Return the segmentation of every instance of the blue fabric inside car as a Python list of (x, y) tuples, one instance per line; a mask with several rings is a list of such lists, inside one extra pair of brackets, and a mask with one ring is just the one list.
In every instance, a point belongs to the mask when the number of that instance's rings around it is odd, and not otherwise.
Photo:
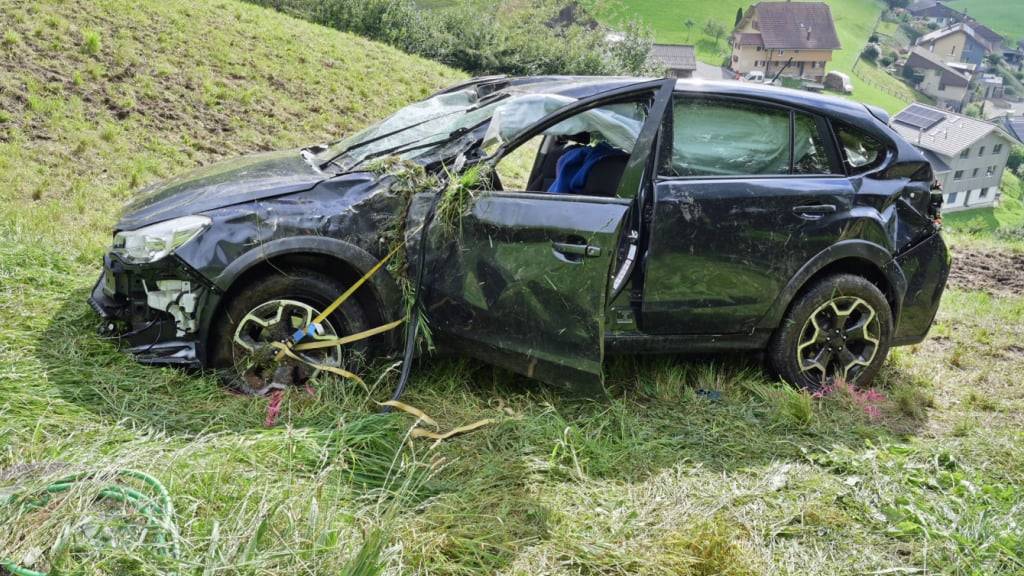
[(602, 142), (594, 146), (580, 146), (567, 150), (557, 161), (556, 178), (549, 188), (547, 192), (565, 194), (583, 194), (588, 193), (587, 182), (592, 173), (603, 164), (623, 164), (628, 155), (623, 151)]

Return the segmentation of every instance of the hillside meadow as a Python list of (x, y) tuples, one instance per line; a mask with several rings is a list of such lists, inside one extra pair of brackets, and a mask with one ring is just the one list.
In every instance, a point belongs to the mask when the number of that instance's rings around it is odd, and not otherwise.
[[(606, 394), (595, 397), (550, 388), (465, 359), (428, 357), (418, 362), (406, 400), (449, 428), (487, 417), (496, 423), (438, 445), (410, 438), (411, 416), (376, 414), (396, 378), (393, 362), (366, 367), (366, 389), (327, 377), (286, 395), (277, 427), (264, 428), (265, 399), (231, 395), (211, 375), (140, 366), (96, 334), (97, 320), (85, 302), (120, 207), (141, 185), (242, 153), (294, 147), (341, 136), (464, 75), (386, 47), (233, 0), (44, 0), (0, 9), (0, 319), (0, 558), (72, 574), (166, 574), (271, 575), (314, 574), (651, 574), (1019, 574), (1024, 568), (1024, 540), (1019, 525), (1024, 503), (1024, 394), (1018, 380), (1024, 368), (1024, 295), (997, 286), (984, 292), (969, 280), (956, 282), (947, 294), (929, 340), (894, 353), (872, 391), (843, 388), (818, 399), (769, 379), (754, 357), (618, 358), (608, 362)], [(53, 547), (67, 527), (112, 510), (95, 510), (90, 483), (40, 509), (21, 506), (5, 496), (44, 485), (71, 472), (111, 473), (127, 468), (149, 473), (165, 484), (175, 508), (181, 550), (175, 560), (143, 546), (96, 550)], [(1021, 259), (1024, 247), (956, 235), (956, 254), (984, 251)]]

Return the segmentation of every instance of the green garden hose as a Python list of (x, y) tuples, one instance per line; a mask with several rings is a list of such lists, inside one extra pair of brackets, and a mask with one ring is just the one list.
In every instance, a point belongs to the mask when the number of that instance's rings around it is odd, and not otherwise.
[[(177, 529), (174, 523), (174, 513), (173, 506), (166, 488), (155, 478), (142, 472), (131, 470), (116, 471), (116, 476), (137, 479), (144, 483), (154, 494), (148, 495), (132, 487), (116, 483), (106, 486), (97, 493), (97, 500), (111, 500), (125, 503), (133, 507), (139, 515), (147, 520), (147, 528), (152, 529), (154, 546), (169, 550), (169, 557), (177, 558), (180, 551)], [(65, 477), (50, 484), (38, 495), (13, 496), (7, 501), (7, 505), (20, 505), (30, 508), (38, 508), (46, 505), (52, 495), (69, 491), (76, 483), (95, 477), (96, 473), (81, 473)], [(0, 559), (0, 567), (17, 576), (46, 576), (46, 572), (41, 572), (22, 567), (7, 559)]]

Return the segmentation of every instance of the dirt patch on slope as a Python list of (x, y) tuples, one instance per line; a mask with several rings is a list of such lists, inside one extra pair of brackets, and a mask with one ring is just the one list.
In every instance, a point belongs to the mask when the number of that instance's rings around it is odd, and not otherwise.
[(951, 287), (967, 291), (983, 291), (991, 294), (1004, 295), (1024, 295), (1024, 253), (1001, 252), (999, 251), (985, 252), (974, 249), (955, 250), (949, 281)]

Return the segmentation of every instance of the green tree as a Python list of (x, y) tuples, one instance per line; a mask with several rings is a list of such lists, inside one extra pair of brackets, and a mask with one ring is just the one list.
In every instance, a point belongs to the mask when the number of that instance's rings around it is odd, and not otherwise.
[(743, 17), (743, 11), (741, 7), (739, 7), (738, 6), (734, 24), (734, 28), (739, 25), (739, 24)]
[(877, 61), (878, 57), (880, 56), (880, 52), (877, 46), (873, 44), (868, 44), (864, 49), (861, 54), (862, 58), (869, 61), (873, 63)]
[(684, 22), (684, 25), (687, 29), (688, 33), (687, 38), (689, 42), (691, 36), (692, 30), (696, 23), (695, 21), (689, 18)]
[(1007, 167), (1012, 171), (1019, 174), (1021, 167), (1024, 166), (1024, 145), (1013, 145), (1010, 151), (1007, 162)]
[(997, 69), (1003, 60), (1003, 55), (996, 53), (991, 53), (984, 57), (986, 62), (991, 69)]
[(726, 32), (725, 26), (711, 19), (708, 19), (703, 30), (706, 35), (711, 37), (714, 39), (716, 46), (721, 38)]

